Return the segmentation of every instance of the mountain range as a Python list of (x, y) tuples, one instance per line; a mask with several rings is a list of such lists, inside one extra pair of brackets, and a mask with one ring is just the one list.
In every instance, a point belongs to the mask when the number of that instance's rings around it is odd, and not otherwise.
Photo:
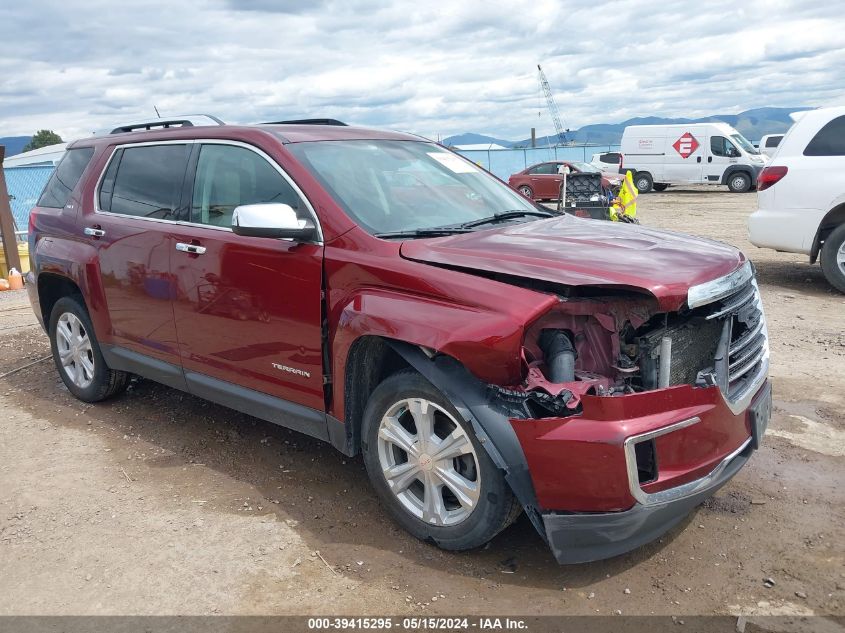
[(30, 136), (19, 136), (15, 137), (4, 137), (0, 138), (0, 144), (6, 147), (5, 156), (8, 157), (21, 153), (23, 149), (30, 141), (32, 137)]
[[(765, 134), (785, 132), (793, 122), (789, 113), (811, 109), (807, 107), (763, 107), (728, 115), (715, 115), (699, 118), (636, 117), (616, 124), (607, 123), (588, 125), (576, 130), (570, 130), (566, 135), (567, 141), (578, 143), (591, 143), (601, 145), (619, 145), (625, 126), (636, 125), (698, 123), (719, 121), (727, 123), (735, 128), (748, 139), (756, 142)], [(530, 138), (514, 141), (473, 133), (466, 133), (444, 138), (441, 143), (448, 146), (472, 144), (488, 144), (493, 143), (506, 147), (529, 147), (531, 142)], [(558, 141), (555, 135), (537, 137), (536, 144), (541, 147), (554, 144)]]

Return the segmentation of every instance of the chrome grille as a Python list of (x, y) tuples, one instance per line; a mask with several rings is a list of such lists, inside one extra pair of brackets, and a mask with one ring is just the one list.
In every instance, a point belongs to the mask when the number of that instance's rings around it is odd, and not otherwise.
[(723, 323), (722, 335), (715, 359), (716, 380), (729, 402), (735, 404), (751, 396), (764, 378), (768, 368), (768, 358), (769, 354), (766, 323), (757, 282), (753, 278), (730, 295), (712, 304), (712, 311), (706, 318), (710, 320), (717, 319)]

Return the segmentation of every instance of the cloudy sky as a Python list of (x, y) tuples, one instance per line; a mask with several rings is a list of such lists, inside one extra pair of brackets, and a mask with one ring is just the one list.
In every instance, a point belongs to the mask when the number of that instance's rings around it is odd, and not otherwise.
[(302, 117), (333, 117), (354, 123), (412, 131), (434, 138), (467, 131), (524, 139), (533, 125), (540, 134), (554, 131), (540, 96), (536, 65), (543, 64), (567, 128), (646, 115), (691, 116), (736, 112), (759, 106), (820, 106), (845, 102), (845, 5), (836, 2), (759, 0), (694, 2), (663, 0), (604, 2), (557, 2), (549, 0), (381, 2), (377, 0), (153, 0), (116, 2), (112, 0), (4, 1), (0, 13), (0, 136), (31, 134), (37, 128), (53, 128), (68, 140), (154, 115), (153, 105), (164, 115), (193, 112), (212, 113), (230, 122), (254, 122)]

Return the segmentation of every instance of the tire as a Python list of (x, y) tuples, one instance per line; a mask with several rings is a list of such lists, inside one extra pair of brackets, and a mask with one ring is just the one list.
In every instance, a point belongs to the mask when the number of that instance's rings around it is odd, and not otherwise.
[(650, 174), (646, 172), (637, 172), (634, 177), (634, 183), (639, 193), (648, 193), (652, 191), (653, 185), (653, 180)]
[(53, 358), (60, 376), (70, 392), (77, 398), (86, 402), (98, 402), (114, 396), (127, 388), (130, 376), (126, 372), (111, 370), (107, 365), (103, 357), (88, 312), (78, 297), (63, 297), (57, 301), (52, 310), (49, 322), (49, 333)]
[(521, 185), (523, 186), (518, 187), (518, 191), (528, 199), (533, 199), (533, 191), (530, 186), (526, 185)]
[(821, 266), (825, 276), (829, 283), (835, 288), (841, 292), (845, 293), (845, 224), (839, 226), (830, 233), (826, 239), (823, 245), (820, 257)]
[(653, 187), (654, 191), (659, 192), (661, 192), (665, 190), (669, 187), (669, 184), (665, 183), (653, 183)]
[(734, 193), (743, 193), (749, 191), (751, 188), (751, 177), (745, 172), (735, 172), (728, 176), (727, 183), (730, 191)]
[[(433, 543), (446, 550), (465, 550), (482, 546), (519, 516), (521, 509), (504, 478), (476, 437), (470, 424), (461, 417), (451, 403), (427, 380), (413, 370), (403, 370), (389, 377), (376, 388), (369, 399), (363, 418), (362, 447), (364, 462), (371, 482), (387, 511), (398, 524), (418, 539)], [(435, 450), (442, 445), (434, 440), (451, 441), (452, 451), (445, 459), (437, 459)], [(385, 473), (390, 470), (396, 472), (390, 484)], [(422, 425), (427, 419), (429, 434)]]

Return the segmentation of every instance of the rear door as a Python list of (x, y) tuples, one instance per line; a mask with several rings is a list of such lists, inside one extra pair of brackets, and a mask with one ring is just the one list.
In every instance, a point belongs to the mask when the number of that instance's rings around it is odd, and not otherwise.
[(111, 324), (106, 341), (119, 348), (116, 353), (130, 352), (131, 359), (149, 366), (152, 358), (168, 365), (157, 365), (161, 372), (156, 378), (168, 384), (181, 385), (181, 373), (172, 305), (175, 286), (170, 271), (170, 259), (173, 248), (172, 230), (180, 214), (183, 184), (188, 163), (190, 144), (181, 141), (116, 147), (98, 185), (95, 197), (95, 209), (84, 212), (86, 238), (97, 246), (100, 278)]
[[(311, 206), (283, 169), (258, 148), (241, 143), (205, 141), (195, 146), (185, 195), (191, 198), (189, 221), (176, 227), (175, 239), (170, 248), (175, 293), (174, 310), (181, 357), (190, 391), (244, 410), (243, 401), (266, 403), (258, 394), (265, 394), (324, 412), (321, 315), (322, 269), (323, 245), (316, 243), (297, 243), (289, 240), (238, 236), (231, 231), (232, 212), (239, 204), (284, 203), (315, 220)], [(242, 402), (228, 401), (229, 396)]]

